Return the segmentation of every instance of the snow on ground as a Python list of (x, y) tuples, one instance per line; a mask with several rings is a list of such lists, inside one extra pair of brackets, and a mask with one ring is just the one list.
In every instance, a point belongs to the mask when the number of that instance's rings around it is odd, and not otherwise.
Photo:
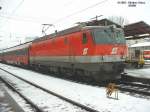
[(20, 97), (20, 96), (12, 91), (6, 87), (5, 88), (5, 89), (8, 93), (18, 104), (18, 106), (20, 106), (23, 111), (28, 112), (33, 112), (32, 107), (24, 101), (24, 99)]
[(124, 71), (128, 74), (127, 75), (135, 77), (144, 78), (150, 79), (150, 66), (148, 65), (147, 67), (140, 69), (127, 69)]
[(42, 75), (39, 73), (22, 69), (15, 67), (7, 66), (9, 65), (0, 64), (0, 68), (1, 67), (19, 76), (35, 83), (49, 90), (53, 91), (66, 97), (81, 103), (85, 105), (89, 106), (98, 110), (101, 112), (143, 112), (149, 112), (150, 102), (150, 100), (141, 98), (136, 98), (138, 97), (127, 95), (129, 94), (121, 93), (119, 91), (119, 100), (115, 100), (113, 99), (107, 98), (105, 92), (105, 88), (94, 87), (92, 86), (75, 83), (60, 79), (49, 76)]
[[(82, 110), (79, 108), (65, 101), (58, 98), (43, 91), (22, 81), (9, 74), (5, 72), (0, 70), (0, 76), (1, 76), (11, 83), (13, 85), (25, 96), (37, 105), (46, 112), (82, 112), (80, 111), (84, 112), (84, 110)], [(29, 110), (25, 109), (24, 108), (25, 112), (29, 112)]]
[(12, 109), (8, 103), (7, 101), (6, 103), (5, 96), (5, 92), (3, 88), (4, 85), (0, 82), (0, 112), (13, 112)]

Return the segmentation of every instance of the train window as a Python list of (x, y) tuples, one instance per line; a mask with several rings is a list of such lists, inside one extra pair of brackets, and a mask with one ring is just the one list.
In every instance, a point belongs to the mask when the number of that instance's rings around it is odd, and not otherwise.
[(88, 40), (87, 37), (86, 33), (83, 33), (82, 38), (82, 43), (85, 44), (86, 44)]
[(66, 36), (64, 39), (64, 44), (68, 44), (68, 40)]
[(93, 32), (94, 39), (96, 43), (97, 44), (99, 44), (104, 43), (102, 44), (107, 43), (125, 43), (125, 39), (122, 31), (117, 31), (117, 30), (113, 32), (109, 29), (108, 28), (103, 30), (98, 29), (94, 29)]
[(107, 43), (113, 43), (114, 39), (113, 41), (111, 30), (103, 30), (95, 29), (93, 34), (94, 36), (94, 37), (96, 44)]
[(116, 39), (115, 37), (117, 43), (125, 43), (125, 40), (124, 35), (122, 31), (116, 31), (115, 35)]

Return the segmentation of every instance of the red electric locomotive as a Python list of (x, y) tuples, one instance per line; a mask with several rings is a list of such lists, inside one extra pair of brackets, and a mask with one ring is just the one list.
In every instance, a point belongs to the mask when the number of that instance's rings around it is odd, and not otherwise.
[(29, 50), (30, 58), (30, 65), (33, 66), (43, 67), (55, 72), (65, 73), (79, 77), (87, 77), (94, 80), (98, 81), (113, 80), (117, 78), (120, 78), (120, 73), (123, 72), (124, 68), (124, 63), (127, 52), (127, 48), (125, 40), (122, 29), (113, 27), (114, 26), (88, 26), (82, 27), (78, 26), (63, 31), (57, 32), (53, 34), (34, 40), (31, 45)]
[(124, 63), (127, 52), (127, 48), (124, 37), (122, 29), (118, 28), (115, 28), (111, 26), (88, 26), (82, 27), (78, 26), (69, 29), (51, 34), (35, 40), (31, 42), (26, 43), (13, 47), (6, 49), (0, 51), (0, 61), (12, 64), (22, 65), (26, 65), (41, 68), (45, 68), (55, 72), (59, 72), (59, 74), (67, 74), (65, 75), (70, 76), (87, 79), (93, 79), (97, 81), (113, 80), (121, 77), (120, 73), (124, 71)]

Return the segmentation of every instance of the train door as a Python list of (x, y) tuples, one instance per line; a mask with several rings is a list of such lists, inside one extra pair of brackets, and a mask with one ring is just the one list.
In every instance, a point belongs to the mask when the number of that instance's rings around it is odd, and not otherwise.
[(82, 58), (81, 62), (86, 63), (90, 62), (91, 59), (89, 55), (90, 54), (90, 50), (91, 46), (90, 47), (89, 33), (86, 31), (85, 30), (82, 34), (81, 40), (82, 50)]
[(88, 44), (88, 39), (87, 34), (88, 33), (84, 32), (82, 34), (82, 40), (81, 38), (82, 44), (82, 54), (83, 56), (87, 56), (88, 54), (88, 50), (89, 50), (88, 46), (87, 42)]
[(82, 62), (87, 62), (88, 60), (87, 58), (89, 57), (84, 58), (86, 57), (83, 58), (83, 56), (87, 56), (89, 53), (88, 37), (88, 34), (85, 30), (84, 32), (80, 32), (75, 34), (71, 37), (70, 36), (69, 43), (69, 57), (70, 61), (74, 63), (79, 62), (79, 63)]
[(75, 48), (74, 41), (74, 37), (72, 36), (70, 37), (69, 38), (69, 43), (68, 41), (69, 47), (69, 62), (71, 62), (73, 64), (75, 61), (75, 55), (74, 46)]

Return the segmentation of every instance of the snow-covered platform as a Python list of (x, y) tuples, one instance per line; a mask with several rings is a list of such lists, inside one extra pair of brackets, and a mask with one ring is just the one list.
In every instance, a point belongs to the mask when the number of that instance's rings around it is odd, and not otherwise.
[(146, 66), (145, 64), (144, 68), (136, 69), (126, 69), (125, 71), (127, 74), (126, 75), (134, 77), (141, 78), (150, 79), (150, 65), (148, 65)]
[(150, 65), (144, 65), (144, 68), (136, 69), (131, 68), (133, 69), (126, 69), (125, 72), (126, 74), (122, 76), (124, 80), (130, 81), (137, 82), (147, 83), (150, 84)]
[(0, 80), (0, 112), (24, 112), (17, 103), (5, 89), (4, 86), (4, 85)]

